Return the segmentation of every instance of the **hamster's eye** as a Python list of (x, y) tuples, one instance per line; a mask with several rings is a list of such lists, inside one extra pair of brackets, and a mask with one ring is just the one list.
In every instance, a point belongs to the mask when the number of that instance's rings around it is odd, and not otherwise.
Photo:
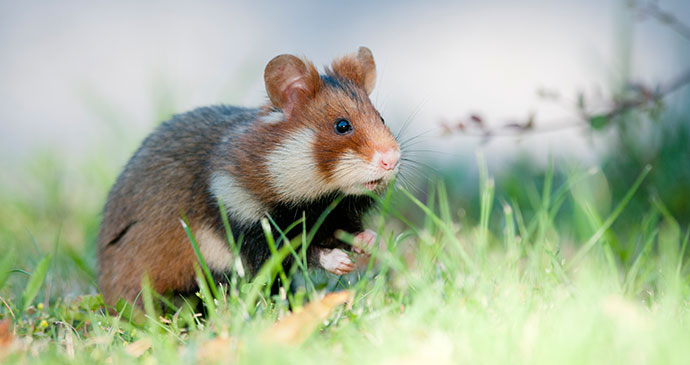
[(336, 134), (344, 135), (352, 132), (353, 128), (351, 124), (348, 120), (344, 119), (340, 119), (335, 122), (334, 128), (335, 127)]
[(382, 124), (386, 125), (385, 124), (385, 121), (383, 117), (380, 117)]

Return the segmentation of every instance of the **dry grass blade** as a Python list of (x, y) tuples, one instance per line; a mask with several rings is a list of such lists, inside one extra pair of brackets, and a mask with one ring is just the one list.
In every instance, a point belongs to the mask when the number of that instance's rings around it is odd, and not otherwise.
[(311, 335), (317, 328), (331, 313), (336, 307), (347, 302), (351, 302), (353, 295), (352, 291), (339, 291), (341, 292), (331, 293), (325, 296), (320, 300), (311, 302), (304, 307), (301, 311), (290, 314), (278, 322), (264, 333), (264, 339), (270, 342), (292, 345), (299, 345)]
[(150, 347), (151, 349), (152, 344), (151, 340), (147, 339), (141, 339), (129, 344), (125, 348), (125, 352), (131, 356), (138, 358), (146, 352)]

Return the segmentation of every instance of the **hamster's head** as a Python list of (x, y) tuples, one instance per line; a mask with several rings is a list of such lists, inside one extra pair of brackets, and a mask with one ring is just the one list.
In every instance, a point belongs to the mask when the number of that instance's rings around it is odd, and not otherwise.
[(376, 81), (376, 68), (371, 51), (365, 47), (360, 47), (357, 53), (337, 59), (320, 75), (311, 63), (291, 55), (280, 55), (271, 60), (265, 70), (266, 87), (271, 103), (271, 111), (266, 118), (272, 131), (283, 135), (278, 146), (269, 152), (268, 165), (276, 188), (282, 196), (291, 200), (300, 200), (314, 198), (336, 191), (349, 195), (364, 195), (368, 191), (382, 192), (398, 171), (400, 158), (400, 146), (369, 98)]

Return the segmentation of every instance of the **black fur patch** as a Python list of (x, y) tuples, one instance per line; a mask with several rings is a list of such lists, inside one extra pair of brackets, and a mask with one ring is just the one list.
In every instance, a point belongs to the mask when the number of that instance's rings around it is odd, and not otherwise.
[(357, 91), (357, 86), (351, 81), (329, 75), (320, 75), (322, 81), (326, 86), (331, 88), (340, 90), (344, 92), (352, 99), (358, 102), (361, 102), (360, 94)]
[[(345, 196), (326, 217), (319, 227), (310, 243), (310, 247), (339, 248), (349, 249), (347, 244), (334, 238), (334, 234), (338, 230), (356, 234), (363, 230), (362, 222), (363, 216), (374, 204), (373, 199), (367, 196)], [(251, 274), (255, 275), (261, 267), (272, 255), (260, 222), (256, 222), (250, 225), (241, 225), (229, 218), (233, 233), (236, 237), (243, 236), (243, 240), (240, 253)], [(281, 204), (273, 208), (269, 213), (276, 225), (284, 230), (292, 224), (302, 218), (303, 212), (306, 220), (305, 228), (308, 234), (319, 218), (338, 196), (334, 193), (320, 199), (310, 202), (297, 205)], [(289, 240), (302, 234), (303, 230), (301, 224), (286, 234)], [(288, 272), (294, 263), (294, 258), (290, 254), (283, 263), (284, 269)], [(219, 214), (216, 228), (219, 233), (226, 234)], [(273, 228), (275, 241), (280, 241), (278, 249), (284, 244), (280, 238), (279, 233)], [(309, 255), (315, 250), (307, 250), (307, 258), (310, 263), (316, 262)], [(223, 277), (223, 272), (217, 274)]]

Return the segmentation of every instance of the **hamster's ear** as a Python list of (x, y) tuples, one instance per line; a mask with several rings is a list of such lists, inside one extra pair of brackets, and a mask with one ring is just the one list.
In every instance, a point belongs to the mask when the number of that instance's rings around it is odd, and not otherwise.
[(295, 110), (295, 108), (306, 102), (314, 96), (319, 90), (321, 83), (320, 77), (314, 66), (308, 61), (304, 61), (292, 55), (279, 55), (272, 59), (267, 65), (265, 69), (264, 75), (266, 90), (273, 105), (281, 109), (287, 119)]
[(366, 47), (359, 47), (357, 58), (360, 63), (362, 67), (362, 84), (369, 95), (372, 92), (375, 86), (376, 80), (376, 66), (374, 60), (373, 55), (370, 49)]
[(368, 95), (374, 90), (376, 79), (376, 67), (372, 53), (368, 47), (360, 47), (356, 56), (351, 55), (335, 60), (332, 64), (332, 72), (343, 78), (349, 79), (359, 86), (364, 88)]

